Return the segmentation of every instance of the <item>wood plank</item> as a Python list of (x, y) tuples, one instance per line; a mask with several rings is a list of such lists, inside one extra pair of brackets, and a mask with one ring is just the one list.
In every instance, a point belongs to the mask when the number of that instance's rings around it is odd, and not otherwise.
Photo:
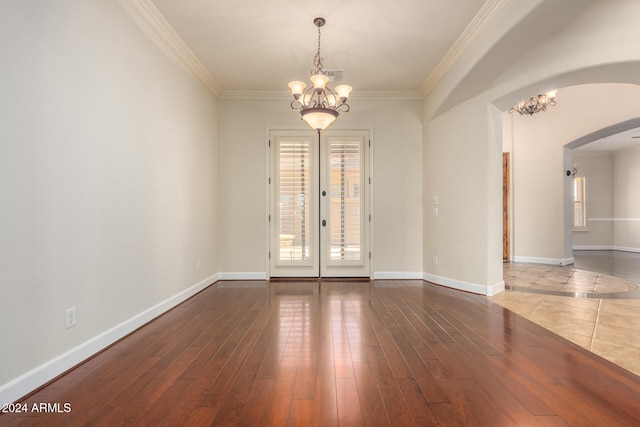
[(387, 417), (392, 425), (403, 426), (415, 425), (410, 414), (411, 413), (403, 396), (397, 381), (383, 352), (380, 347), (368, 347), (369, 360), (373, 376), (378, 386)]
[(310, 309), (308, 322), (305, 322), (301, 327), (303, 331), (299, 360), (297, 368), (293, 394), (293, 399), (300, 400), (314, 399), (314, 394), (319, 354), (319, 326), (318, 324), (319, 312), (313, 304)]
[(401, 392), (406, 401), (412, 417), (416, 425), (425, 427), (430, 426), (435, 426), (440, 425), (431, 407), (431, 403), (425, 397), (420, 387), (414, 379), (399, 379), (398, 382)]
[(441, 425), (640, 426), (640, 378), (604, 360), (482, 297), (422, 282), (385, 281), (383, 285), (340, 281), (322, 282), (318, 292), (296, 291), (296, 281), (279, 288), (258, 288), (241, 284), (215, 284), (44, 387), (19, 401), (29, 405), (39, 402), (70, 402), (73, 409), (70, 414), (38, 413), (0, 415), (0, 425), (94, 426), (129, 425), (293, 425), (315, 426), (361, 425), (384, 426)]
[[(295, 427), (324, 427), (319, 418), (314, 415), (314, 403), (312, 400), (304, 399), (296, 399), (291, 402), (290, 414), (287, 426)], [(267, 425), (265, 424), (254, 424), (255, 426), (260, 425)], [(337, 425), (337, 421), (335, 421), (333, 425)]]
[(381, 317), (387, 325), (396, 345), (400, 350), (411, 372), (413, 378), (420, 387), (423, 393), (429, 402), (449, 402), (448, 398), (412, 344), (402, 330), (398, 325), (397, 321), (383, 301), (375, 301), (374, 305), (377, 309)]
[(396, 378), (410, 378), (412, 375), (401, 353), (397, 347), (390, 331), (388, 327), (380, 317), (379, 313), (373, 306), (373, 298), (370, 306), (363, 306), (364, 311), (378, 340), (379, 345), (383, 350), (391, 370)]
[[(243, 412), (252, 410), (250, 406), (245, 407), (245, 403), (253, 386), (259, 368), (265, 356), (266, 348), (278, 329), (273, 317), (269, 311), (264, 310), (259, 312), (251, 327), (243, 339), (247, 344), (254, 342), (252, 337), (258, 335), (257, 339), (244, 360), (238, 373), (223, 401), (217, 414), (213, 421), (215, 423), (232, 425), (237, 423), (242, 417)], [(238, 354), (238, 359), (242, 358)]]
[(389, 422), (379, 390), (369, 363), (364, 363), (356, 362), (354, 365), (354, 372), (360, 407), (362, 416), (363, 424), (369, 426), (388, 426)]
[(260, 426), (267, 425), (268, 410), (272, 399), (275, 380), (273, 379), (256, 379), (253, 383), (246, 399), (246, 406), (239, 421), (238, 425), (251, 426)]
[(338, 410), (338, 421), (340, 425), (353, 424), (361, 424), (362, 420), (362, 416), (356, 384), (354, 378), (336, 378), (336, 395)]

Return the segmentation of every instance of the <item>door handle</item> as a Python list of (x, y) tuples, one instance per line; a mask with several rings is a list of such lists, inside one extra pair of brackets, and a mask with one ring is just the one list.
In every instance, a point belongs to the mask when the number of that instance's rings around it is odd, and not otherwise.
[(322, 220), (322, 225), (323, 227), (326, 226), (326, 220)]
[(322, 191), (322, 196), (326, 196), (326, 191)]

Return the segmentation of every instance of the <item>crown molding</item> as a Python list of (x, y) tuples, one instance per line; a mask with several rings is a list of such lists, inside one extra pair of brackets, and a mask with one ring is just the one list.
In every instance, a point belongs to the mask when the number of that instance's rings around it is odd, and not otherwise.
[[(171, 53), (199, 80), (217, 97), (224, 99), (281, 99), (290, 97), (278, 91), (224, 91), (191, 50), (150, 0), (120, 0), (133, 11), (140, 22), (146, 25), (160, 43)], [(418, 91), (367, 91), (354, 93), (352, 98), (374, 100), (407, 100), (422, 99), (427, 96), (453, 66), (490, 24), (510, 0), (488, 0), (433, 71)]]
[[(291, 100), (291, 95), (288, 90), (275, 91), (257, 90), (252, 91), (240, 90), (228, 90), (222, 92), (219, 97), (220, 99), (247, 100), (251, 99), (260, 100)], [(349, 99), (384, 100), (422, 100), (423, 98), (418, 91), (354, 91)]]
[(253, 99), (260, 100), (285, 100), (291, 98), (290, 92), (284, 89), (279, 91), (277, 90), (226, 90), (221, 93), (219, 97), (220, 99), (243, 100), (249, 100)]
[(410, 90), (408, 91), (388, 91), (384, 90), (380, 91), (359, 91), (355, 90), (350, 97), (350, 99), (357, 99), (380, 100), (422, 100), (423, 98), (419, 91)]
[(160, 12), (150, 0), (122, 0), (148, 28), (156, 36), (158, 41), (171, 53), (175, 55), (180, 62), (217, 97), (221, 96), (222, 90), (219, 85), (196, 56), (166, 20)]
[(423, 97), (426, 97), (442, 79), (445, 75), (471, 47), (472, 45), (489, 26), (500, 12), (501, 12), (511, 0), (488, 0), (483, 6), (439, 63), (420, 88), (420, 92)]

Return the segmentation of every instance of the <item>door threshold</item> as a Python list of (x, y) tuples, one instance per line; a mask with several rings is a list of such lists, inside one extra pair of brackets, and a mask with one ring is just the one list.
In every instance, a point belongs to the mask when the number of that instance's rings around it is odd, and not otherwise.
[(368, 282), (372, 280), (367, 277), (271, 277), (268, 281), (277, 282), (310, 282), (315, 281), (334, 282)]

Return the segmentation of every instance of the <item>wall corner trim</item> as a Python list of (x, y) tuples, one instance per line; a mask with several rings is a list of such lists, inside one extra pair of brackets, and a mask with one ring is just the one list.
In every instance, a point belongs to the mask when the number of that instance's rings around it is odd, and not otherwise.
[(0, 385), (0, 404), (13, 402), (38, 388), (104, 349), (159, 316), (211, 285), (219, 280), (217, 273), (204, 279), (198, 283), (122, 322), (35, 368), (4, 384)]

